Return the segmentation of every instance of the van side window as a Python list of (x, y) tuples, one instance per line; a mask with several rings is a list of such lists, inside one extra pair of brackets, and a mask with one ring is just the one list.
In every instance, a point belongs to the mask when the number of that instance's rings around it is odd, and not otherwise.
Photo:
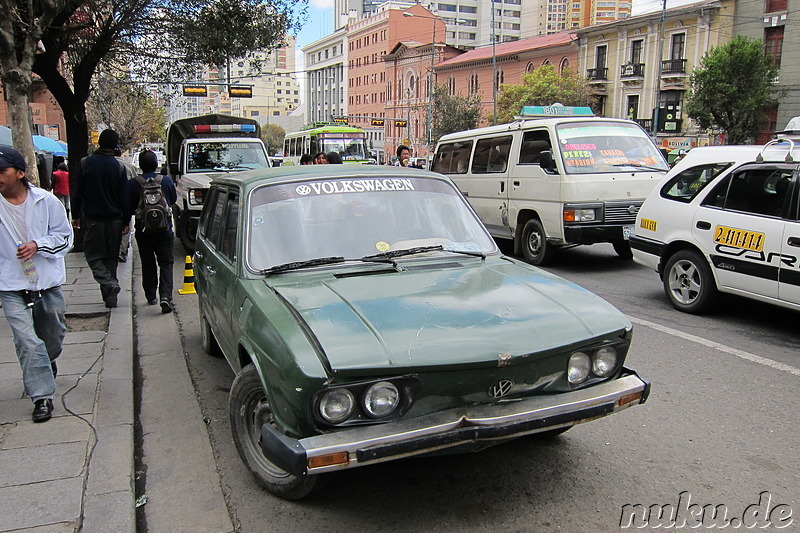
[(444, 144), (440, 145), (435, 158), (432, 169), (435, 172), (439, 172), (445, 174), (463, 174), (467, 172), (469, 159), (472, 146), (472, 141), (459, 141), (457, 142)]
[(549, 133), (545, 130), (537, 130), (533, 131), (528, 131), (523, 134), (522, 142), (519, 157), (519, 164), (539, 164), (540, 152), (551, 150), (551, 145)]
[(476, 143), (475, 154), (473, 158), (471, 169), (473, 174), (488, 173), (498, 173), (506, 171), (508, 164), (508, 158), (512, 139), (511, 135), (502, 137), (488, 138), (481, 139)]

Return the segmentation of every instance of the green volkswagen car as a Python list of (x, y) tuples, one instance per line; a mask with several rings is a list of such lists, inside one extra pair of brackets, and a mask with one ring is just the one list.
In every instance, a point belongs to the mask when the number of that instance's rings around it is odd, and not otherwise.
[(236, 374), (228, 402), (232, 431), (241, 458), (263, 487), (282, 498), (299, 499), (311, 493), (324, 473), (424, 454), (475, 451), (529, 434), (552, 435), (646, 401), (650, 384), (623, 365), (632, 339), (632, 324), (622, 313), (594, 294), (570, 282), (502, 254), (458, 189), (445, 175), (402, 167), (318, 165), (237, 173), (213, 180), (199, 222), (194, 268), (204, 349), (224, 356)]

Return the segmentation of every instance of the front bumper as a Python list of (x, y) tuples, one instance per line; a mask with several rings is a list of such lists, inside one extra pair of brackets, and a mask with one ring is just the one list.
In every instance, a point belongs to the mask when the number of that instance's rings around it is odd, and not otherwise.
[(459, 407), (411, 419), (370, 426), (361, 426), (300, 439), (289, 438), (268, 424), (263, 425), (261, 431), (261, 447), (265, 457), (278, 467), (294, 475), (316, 474), (393, 460), (479, 442), (491, 444), (530, 434), (551, 430), (597, 419), (646, 401), (650, 391), (650, 382), (639, 377), (634, 370), (624, 369), (621, 378), (571, 392), (533, 397), (513, 402)]
[(564, 226), (564, 238), (565, 242), (575, 244), (591, 244), (624, 240), (623, 226), (633, 226), (633, 221), (629, 224), (594, 225), (596, 226), (580, 225)]

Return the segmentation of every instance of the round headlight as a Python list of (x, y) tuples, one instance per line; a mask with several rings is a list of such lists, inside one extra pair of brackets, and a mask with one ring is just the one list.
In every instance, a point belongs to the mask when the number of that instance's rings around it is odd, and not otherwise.
[(615, 348), (611, 346), (607, 346), (599, 349), (594, 355), (592, 369), (595, 375), (601, 377), (605, 377), (611, 374), (615, 368), (617, 363), (617, 353)]
[(390, 382), (383, 381), (371, 385), (364, 394), (363, 400), (365, 412), (370, 416), (375, 418), (379, 418), (387, 416), (394, 412), (399, 405), (400, 395), (396, 386)]
[(567, 375), (569, 383), (574, 384), (579, 384), (586, 380), (589, 374), (592, 364), (589, 356), (583, 352), (574, 352), (569, 359), (568, 371)]
[(352, 414), (355, 403), (354, 395), (347, 389), (343, 388), (336, 388), (325, 392), (319, 403), (319, 412), (323, 419), (331, 423), (336, 424), (344, 421)]

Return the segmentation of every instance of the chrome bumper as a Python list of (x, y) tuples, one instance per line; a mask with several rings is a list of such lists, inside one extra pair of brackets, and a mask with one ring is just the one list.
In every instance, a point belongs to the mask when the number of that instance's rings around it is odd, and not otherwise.
[(316, 474), (398, 459), (477, 442), (500, 442), (521, 436), (569, 426), (603, 417), (636, 404), (645, 402), (650, 390), (650, 382), (642, 379), (633, 370), (625, 369), (622, 376), (618, 379), (570, 392), (535, 397), (513, 402), (460, 407), (405, 420), (369, 426), (358, 426), (331, 433), (299, 439), (287, 437), (268, 424), (263, 425), (260, 438), (262, 451), (267, 459), (280, 468), (294, 475)]

